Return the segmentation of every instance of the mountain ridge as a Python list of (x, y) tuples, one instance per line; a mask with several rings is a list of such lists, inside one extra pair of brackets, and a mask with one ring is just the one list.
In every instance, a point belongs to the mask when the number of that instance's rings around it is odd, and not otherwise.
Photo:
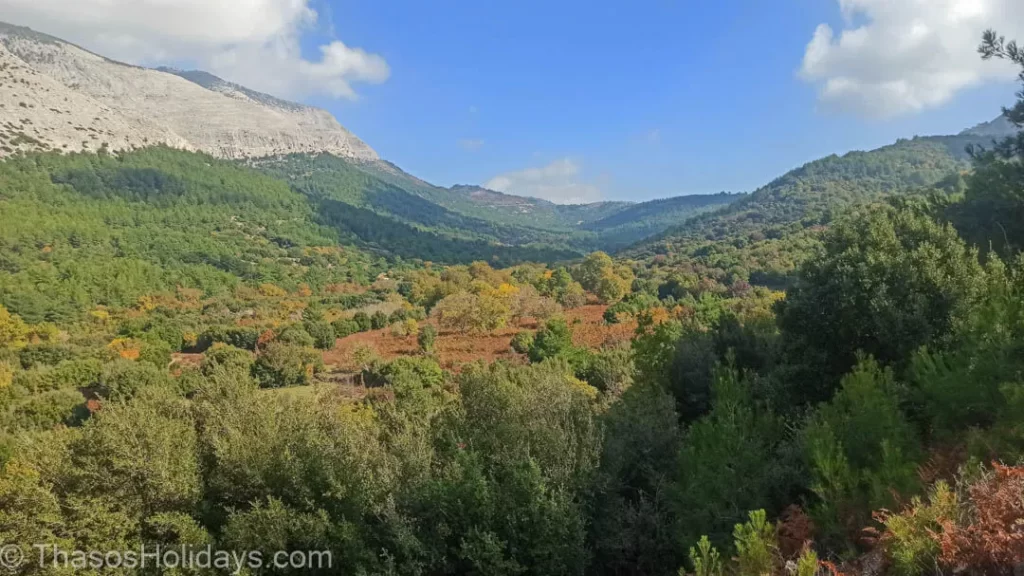
[(0, 22), (0, 104), (0, 156), (31, 150), (94, 151), (101, 149), (116, 151), (160, 144), (191, 151), (202, 151), (220, 158), (239, 158), (294, 153), (328, 153), (361, 161), (375, 161), (380, 158), (374, 150), (342, 126), (329, 112), (262, 94), (204, 72), (145, 68), (117, 62), (55, 37), (24, 27)]

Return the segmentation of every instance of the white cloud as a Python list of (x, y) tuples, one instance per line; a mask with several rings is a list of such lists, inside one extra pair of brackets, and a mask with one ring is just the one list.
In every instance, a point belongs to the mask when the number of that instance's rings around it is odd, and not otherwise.
[(601, 190), (594, 184), (581, 180), (581, 169), (578, 163), (568, 158), (563, 158), (552, 162), (548, 165), (504, 173), (494, 177), (483, 185), (486, 188), (506, 193), (543, 199), (560, 204), (579, 204), (600, 201), (602, 197)]
[(303, 33), (316, 23), (318, 14), (309, 6), (310, 0), (0, 0), (0, 19), (57, 36), (116, 60), (143, 65), (190, 63), (228, 80), (283, 97), (299, 98), (316, 94), (355, 99), (354, 83), (383, 83), (391, 74), (384, 58), (336, 41), (320, 46), (318, 60), (307, 60), (301, 53), (300, 40)]
[(1019, 0), (838, 0), (846, 25), (838, 34), (827, 24), (819, 25), (806, 49), (800, 73), (805, 80), (818, 84), (820, 102), (827, 108), (853, 112), (872, 117), (888, 117), (939, 106), (950, 100), (957, 91), (988, 81), (1013, 78), (1015, 70), (1006, 62), (982, 61), (976, 50), (985, 29), (992, 28), (1009, 38), (1024, 39), (1024, 3)]
[(486, 142), (482, 139), (462, 139), (458, 142), (460, 147), (467, 151), (476, 151), (482, 149)]

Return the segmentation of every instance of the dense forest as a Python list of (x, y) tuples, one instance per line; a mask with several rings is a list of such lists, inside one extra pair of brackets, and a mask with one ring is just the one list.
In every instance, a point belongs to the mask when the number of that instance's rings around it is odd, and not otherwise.
[[(884, 149), (814, 162), (717, 211), (614, 256), (598, 251), (582, 257), (545, 243), (557, 230), (494, 221), (442, 206), (387, 180), (331, 158), (288, 157), (241, 164), (159, 147), (120, 154), (22, 154), (0, 162), (0, 541), (31, 553), (44, 542), (43, 559), (8, 568), (15, 574), (140, 574), (129, 567), (60, 564), (55, 550), (131, 550), (147, 544), (183, 550), (329, 550), (332, 564), (290, 572), (337, 574), (637, 575), (1012, 574), (1024, 563), (1024, 255), (1024, 130), (997, 143), (974, 136), (910, 139)], [(481, 338), (509, 330), (507, 359), (441, 364), (440, 338)], [(600, 306), (604, 326), (628, 327), (631, 338), (586, 345), (572, 311)], [(376, 334), (413, 343), (396, 356), (360, 343), (346, 359), (353, 371), (326, 362), (341, 343)], [(992, 33), (985, 35), (981, 55), (1024, 64), (1024, 51)], [(629, 225), (604, 211), (643, 208), (597, 207), (585, 226)], [(169, 573), (276, 573), (290, 570), (250, 566), (237, 570), (172, 569)], [(1024, 124), (1024, 93), (1004, 115), (1019, 130)]]

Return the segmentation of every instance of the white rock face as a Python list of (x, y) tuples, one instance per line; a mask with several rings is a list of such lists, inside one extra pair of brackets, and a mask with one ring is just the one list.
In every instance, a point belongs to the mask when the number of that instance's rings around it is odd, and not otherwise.
[(223, 158), (257, 157), (293, 153), (328, 153), (361, 161), (378, 161), (376, 152), (340, 125), (328, 111), (284, 101), (238, 86), (204, 73), (146, 69), (114, 62), (63, 41), (30, 30), (0, 23), (0, 158), (20, 150), (97, 150), (105, 145), (111, 151), (162, 144), (177, 148), (202, 151)]

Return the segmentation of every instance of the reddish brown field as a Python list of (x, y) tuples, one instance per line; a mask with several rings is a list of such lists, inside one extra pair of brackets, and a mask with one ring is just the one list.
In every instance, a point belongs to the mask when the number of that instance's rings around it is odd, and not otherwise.
[[(443, 368), (457, 370), (464, 364), (479, 360), (489, 362), (499, 359), (523, 361), (523, 357), (510, 349), (510, 340), (518, 330), (535, 330), (538, 324), (530, 318), (516, 326), (485, 334), (461, 333), (443, 331), (439, 333), (435, 345), (436, 353)], [(334, 366), (334, 370), (351, 371), (358, 369), (351, 359), (351, 352), (360, 345), (369, 345), (386, 361), (397, 357), (418, 354), (417, 337), (397, 337), (391, 334), (390, 328), (355, 334), (338, 340), (334, 348), (323, 355), (325, 364)], [(565, 315), (573, 331), (573, 340), (576, 345), (594, 348), (629, 340), (637, 326), (632, 322), (606, 326), (602, 316), (606, 308), (602, 305), (588, 305), (567, 311)], [(432, 319), (425, 322), (437, 326)]]

